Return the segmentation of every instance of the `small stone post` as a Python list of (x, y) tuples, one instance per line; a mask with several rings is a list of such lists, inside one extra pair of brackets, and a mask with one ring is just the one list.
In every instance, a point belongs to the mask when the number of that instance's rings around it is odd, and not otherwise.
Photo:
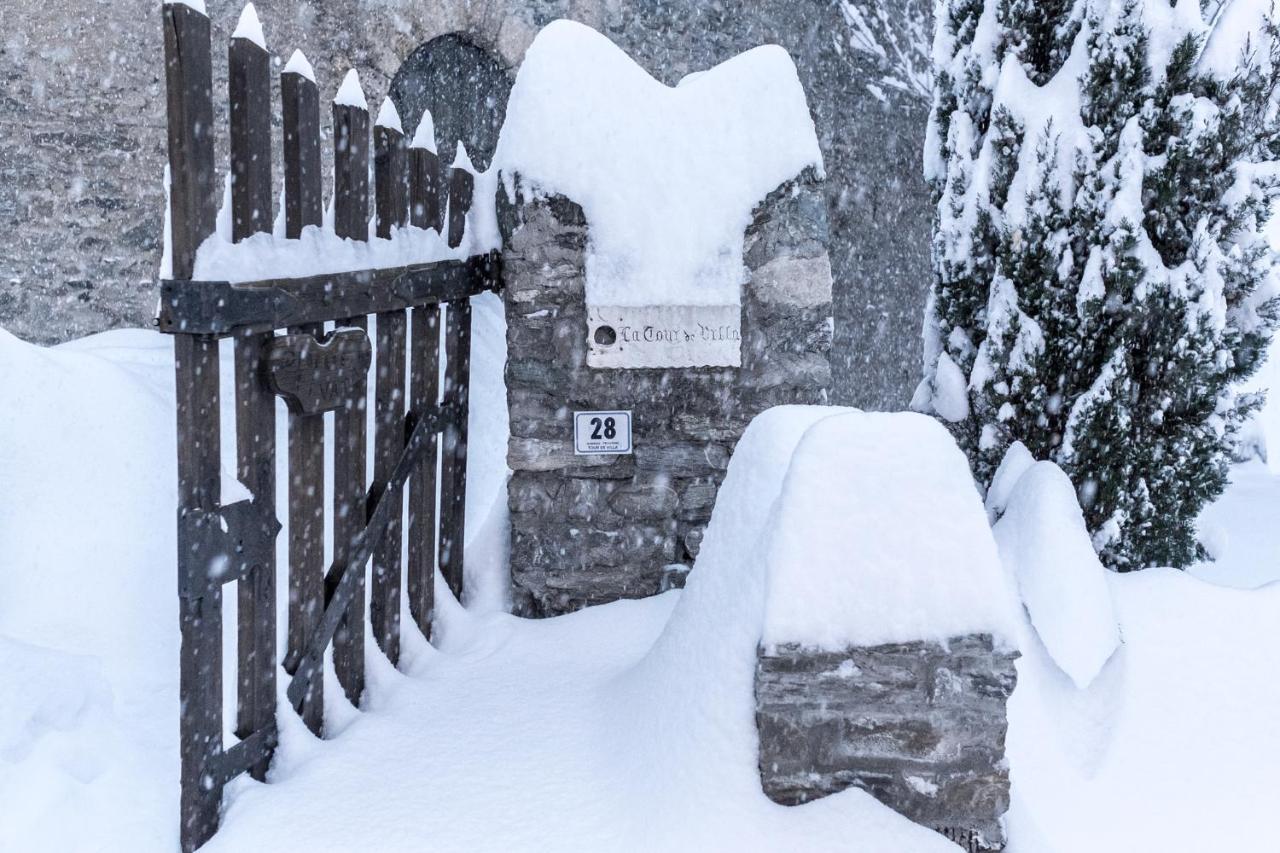
[(1003, 750), (1007, 728), (1006, 703), (1016, 683), (1015, 652), (995, 649), (991, 635), (977, 634), (952, 638), (945, 644), (925, 641), (845, 649), (839, 652), (811, 650), (792, 643), (758, 653), (756, 681), (756, 716), (760, 739), (760, 769), (764, 792), (776, 802), (794, 806), (856, 785), (913, 821), (938, 831), (972, 853), (1001, 850), (1006, 840), (1001, 819), (1009, 805), (1009, 778)]

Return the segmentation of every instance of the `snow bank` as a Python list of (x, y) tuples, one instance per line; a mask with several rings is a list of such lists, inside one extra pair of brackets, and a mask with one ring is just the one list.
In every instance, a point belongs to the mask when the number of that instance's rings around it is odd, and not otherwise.
[(52, 349), (30, 346), (0, 329), (0, 528), (0, 781), (0, 850), (175, 849), (177, 842), (175, 779), (177, 771), (177, 605), (174, 532), (176, 489), (171, 341), (153, 332), (115, 332)]
[(1124, 644), (1087, 690), (1078, 689), (1029, 634), (1022, 646), (1024, 655), (1017, 663), (1019, 684), (1010, 701), (1007, 745), (1013, 785), (1008, 853), (1097, 853), (1239, 851), (1260, 852), (1275, 849), (1274, 805), (1280, 793), (1280, 729), (1274, 722), (1280, 703), (1280, 583), (1251, 592), (1214, 587), (1173, 569), (1149, 569), (1127, 574), (1105, 576), (1124, 635)]
[(311, 64), (305, 55), (301, 50), (295, 49), (283, 69), (281, 73), (290, 73), (297, 74), (314, 83), (316, 79), (314, 70)]
[(1120, 645), (1120, 635), (1107, 584), (1106, 571), (1096, 555), (1070, 480), (1056, 464), (1047, 461), (1032, 464), (1013, 486), (1005, 512), (994, 531), (1003, 561), (1017, 580), (1018, 589), (1033, 626), (1049, 655), (1078, 688), (1088, 687)]
[(367, 111), (368, 104), (359, 79), (358, 72), (354, 69), (349, 69), (338, 89), (333, 102), (336, 105), (348, 106)]
[[(758, 741), (754, 712), (754, 677), (765, 607), (768, 560), (794, 464), (813, 433), (834, 422), (872, 417), (843, 408), (784, 405), (766, 411), (753, 420), (734, 451), (695, 566), (668, 623), (645, 658), (610, 687), (604, 718), (626, 722), (640, 750), (611, 750), (616, 772), (629, 783), (624, 795), (650, 807), (616, 836), (648, 839), (635, 849), (748, 849), (904, 851), (954, 851), (950, 843), (884, 807), (860, 789), (853, 789), (791, 809), (771, 803), (762, 792), (758, 769)], [(752, 804), (732, 825), (715, 814), (730, 804)], [(826, 479), (823, 490), (830, 493), (833, 480)]]
[(388, 96), (384, 100), (381, 106), (375, 122), (375, 126), (393, 130), (399, 133), (403, 134), (403, 129), (401, 120), (398, 112), (392, 99)]
[[(1275, 524), (1280, 505), (1280, 477), (1263, 462), (1254, 460), (1232, 467), (1229, 484), (1223, 495), (1204, 509), (1197, 521), (1199, 538), (1210, 552), (1211, 559), (1188, 568), (1190, 574), (1214, 584), (1245, 589), (1254, 589), (1280, 580), (1280, 525)], [(1272, 458), (1280, 455), (1280, 444), (1272, 444)]]
[[(615, 603), (544, 621), (449, 611), (440, 652), (416, 647), (405, 657), (409, 678), (392, 677), (381, 686), (377, 707), (324, 744), (284, 742), (271, 786), (246, 783), (227, 809), (225, 825), (208, 847), (210, 852), (255, 849), (298, 851), (333, 849), (419, 850), (427, 838), (435, 849), (476, 851), (545, 850), (549, 845), (564, 853), (669, 850), (903, 851), (945, 853), (955, 848), (856, 790), (791, 810), (766, 799), (757, 776), (752, 684), (762, 598), (762, 576), (750, 571), (753, 548), (783, 479), (793, 447), (808, 426), (838, 409), (775, 409), (757, 419), (739, 446), (707, 540), (714, 553), (693, 573), (685, 593)], [(679, 613), (662, 630), (677, 600)]]
[(529, 47), (513, 88), (494, 162), (510, 188), (518, 175), (522, 191), (565, 195), (583, 207), (592, 239), (587, 259), (587, 297), (589, 304), (618, 305), (673, 304), (738, 304), (743, 277), (742, 238), (754, 208), (776, 187), (809, 167), (823, 168), (814, 126), (793, 62), (780, 46), (753, 49), (671, 88), (655, 80), (606, 37), (583, 25), (559, 20), (544, 28)]
[(932, 418), (912, 413), (859, 413), (829, 419), (811, 428), (795, 451), (779, 502), (768, 546), (768, 592), (763, 632), (765, 645), (789, 642), (832, 650), (918, 640), (946, 641), (950, 637), (979, 633), (995, 634), (998, 643), (1012, 638), (1009, 592), (985, 513), (966, 460), (945, 428)]
[(300, 277), (365, 269), (404, 266), (441, 260), (466, 258), (470, 253), (466, 245), (452, 250), (436, 231), (411, 227), (396, 229), (393, 239), (377, 239), (371, 220), (369, 240), (361, 241), (338, 238), (331, 227), (307, 226), (298, 239), (288, 239), (265, 231), (234, 244), (228, 236), (217, 232), (204, 241), (198, 251), (193, 278), (197, 280), (241, 282), (275, 278)]
[(1237, 72), (1242, 53), (1247, 50), (1258, 50), (1262, 41), (1261, 37), (1267, 16), (1277, 13), (1275, 0), (1221, 0), (1217, 5), (1217, 17), (1207, 38), (1200, 57), (1200, 68), (1212, 71), (1220, 77), (1227, 77)]

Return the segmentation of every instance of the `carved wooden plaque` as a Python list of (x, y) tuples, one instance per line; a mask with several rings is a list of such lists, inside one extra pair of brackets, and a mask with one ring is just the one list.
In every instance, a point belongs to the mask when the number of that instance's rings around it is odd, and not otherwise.
[(283, 398), (291, 412), (302, 415), (314, 415), (338, 409), (364, 386), (372, 358), (372, 346), (364, 330), (352, 328), (337, 331), (319, 340), (310, 334), (301, 333), (278, 336), (272, 339), (267, 355), (267, 382), (272, 391)]
[(741, 307), (737, 305), (610, 307), (588, 306), (588, 366), (600, 368), (739, 367), (741, 363)]

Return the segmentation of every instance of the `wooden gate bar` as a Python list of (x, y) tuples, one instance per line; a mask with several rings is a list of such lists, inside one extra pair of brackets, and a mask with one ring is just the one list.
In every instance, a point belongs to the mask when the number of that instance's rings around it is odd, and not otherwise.
[[(367, 385), (361, 385), (334, 416), (334, 562), (345, 566), (353, 559), (356, 543), (368, 520), (367, 487)], [(368, 201), (368, 111), (337, 103), (333, 104), (335, 193), (334, 202), (335, 229), (338, 236), (362, 241), (367, 239)], [(345, 607), (338, 611), (333, 634), (333, 657), (336, 674), (348, 699), (358, 706), (364, 687), (365, 557), (348, 573), (352, 592)], [(353, 307), (339, 315), (338, 325), (367, 330), (366, 312)], [(337, 581), (329, 575), (325, 579), (326, 619), (337, 591)]]
[[(323, 223), (319, 98), (319, 91), (316, 83), (299, 72), (286, 70), (280, 77), (283, 125), (282, 137), (284, 160), (286, 238), (299, 239), (304, 227), (311, 225), (319, 226)], [(294, 56), (305, 64), (305, 58), (299, 53)]]
[[(436, 523), (437, 471), (437, 434), (431, 433), (427, 439), (427, 446), (409, 485), (407, 593), (410, 612), (422, 634), (430, 640), (433, 613), (435, 560), (437, 551)], [(440, 307), (433, 305), (413, 309), (411, 314), (410, 377), (410, 410), (405, 429), (411, 434), (424, 413), (437, 403), (439, 392), (439, 361)]]
[[(309, 639), (313, 635), (324, 608), (324, 426), (322, 414), (302, 414), (291, 411), (288, 418), (289, 516), (289, 600), (288, 649), (290, 657), (300, 657)], [(319, 735), (323, 728), (323, 679), (314, 679), (299, 705), (294, 706), (310, 730)], [(314, 344), (323, 332), (321, 325), (290, 326), (289, 333), (307, 336), (307, 344)]]
[[(375, 433), (374, 440), (374, 484), (371, 490), (374, 500), (381, 500), (389, 486), (391, 473), (404, 448), (404, 419), (405, 315), (403, 311), (377, 314)], [(392, 663), (398, 662), (399, 651), (402, 530), (401, 517), (402, 493), (394, 491), (384, 496), (396, 509), (390, 517), (385, 532), (374, 553), (370, 600), (370, 619), (374, 638)]]
[[(405, 226), (408, 219), (408, 206), (406, 164), (407, 158), (403, 133), (398, 129), (379, 124), (374, 129), (375, 173), (375, 201), (376, 235), (382, 239), (390, 239), (393, 228)], [(387, 108), (394, 114), (394, 108), (388, 100)]]
[[(290, 530), (288, 547), (290, 588), (288, 638), (289, 653), (300, 655), (323, 610), (324, 534), (324, 415), (290, 411), (288, 423), (289, 516)], [(297, 70), (281, 74), (284, 169), (286, 185), (285, 208), (286, 236), (296, 238), (306, 226), (322, 225), (318, 85)], [(309, 730), (320, 735), (323, 725), (323, 681), (316, 682), (296, 707)], [(323, 324), (311, 323), (289, 326), (290, 333), (304, 335), (303, 359), (306, 355), (306, 343), (323, 334)]]
[(333, 103), (333, 118), (335, 158), (334, 173), (334, 228), (338, 237), (364, 241), (368, 238), (369, 151), (369, 117), (367, 109), (351, 104)]
[(458, 299), (448, 303), (446, 310), (445, 348), (446, 360), (444, 398), (462, 413), (460, 417), (446, 426), (442, 444), (439, 559), (441, 573), (456, 597), (461, 601), (464, 584), (463, 567), (465, 540), (465, 513), (468, 398), (469, 394), (471, 311), (469, 299)]
[(263, 331), (314, 322), (323, 322), (452, 300), (498, 288), (500, 281), (500, 257), (497, 251), (460, 261), (448, 260), (407, 266), (238, 283), (219, 281), (161, 281), (162, 302), (158, 322), (161, 331), (171, 333), (193, 333), (226, 336), (234, 332)]
[[(429, 640), (434, 607), (434, 576), (438, 543), (436, 534), (438, 475), (438, 437), (434, 432), (427, 438), (428, 446), (410, 484), (408, 519), (409, 534), (407, 578), (407, 592), (410, 612), (421, 632)], [(441, 310), (439, 304), (414, 308), (411, 314), (410, 373), (410, 412), (406, 427), (411, 433), (419, 420), (439, 399), (439, 353)], [(409, 150), (410, 223), (418, 228), (441, 230), (441, 201), (438, 156), (427, 145), (434, 145), (434, 139), (417, 140), (420, 133), (432, 123), (430, 113), (425, 111), (413, 143)]]
[(461, 245), (465, 233), (466, 217), (472, 204), (474, 189), (474, 176), (467, 170), (455, 167), (450, 170), (448, 212), (448, 245), (454, 249)]
[[(405, 359), (406, 314), (404, 310), (377, 313), (376, 332), (376, 374), (373, 496), (381, 500), (393, 469), (404, 449)], [(400, 607), (402, 555), (402, 493), (394, 490), (385, 496), (395, 507), (373, 557), (370, 599), (370, 621), (375, 641), (394, 665), (399, 660)], [(404, 174), (404, 143), (402, 131), (379, 124), (374, 128), (376, 233), (380, 239), (390, 238), (394, 228), (404, 226), (407, 216), (407, 199), (403, 190)]]
[[(229, 79), (232, 237), (237, 242), (270, 229), (272, 209), (271, 190), (270, 57), (265, 48), (246, 38), (232, 38), (229, 49)], [(243, 739), (274, 727), (276, 695), (275, 577), (276, 565), (274, 547), (262, 550), (261, 560), (238, 581), (238, 691), (236, 735)], [(239, 337), (235, 342), (237, 474), (263, 512), (275, 516), (275, 400), (263, 382), (265, 351), (272, 332)], [(264, 780), (268, 763), (264, 757), (249, 769), (255, 778)], [(252, 7), (247, 7), (244, 14), (253, 15)]]
[[(210, 20), (183, 3), (163, 5), (165, 47), (170, 185), (169, 201), (172, 278), (191, 279), (197, 247), (214, 230), (215, 208)], [(216, 832), (222, 787), (206, 777), (222, 745), (221, 587), (216, 584), (200, 584), (198, 593), (180, 597), (180, 845), (185, 852), (196, 849)], [(213, 338), (181, 335), (174, 339), (177, 423), (178, 518), (177, 553), (179, 579), (207, 576), (208, 565), (198, 565), (192, 526), (183, 522), (188, 513), (217, 511), (220, 503), (220, 454), (218, 344)]]
[[(438, 233), (442, 230), (441, 219), (441, 204), (439, 159), (435, 152), (425, 147), (425, 141), (423, 145), (415, 144), (410, 147), (409, 152), (411, 225), (424, 229), (434, 229)], [(430, 113), (424, 113), (423, 122), (431, 122)]]

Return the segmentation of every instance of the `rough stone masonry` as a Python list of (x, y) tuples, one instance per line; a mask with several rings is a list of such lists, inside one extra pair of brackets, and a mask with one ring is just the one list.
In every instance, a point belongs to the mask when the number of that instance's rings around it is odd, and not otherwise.
[(913, 821), (936, 830), (972, 853), (1001, 850), (1006, 842), (1002, 819), (1009, 806), (1009, 775), (1005, 760), (1006, 704), (1016, 682), (1015, 653), (996, 649), (989, 634), (951, 638), (947, 643), (917, 642), (850, 648), (837, 652), (806, 649), (792, 643), (758, 651), (756, 682), (756, 717), (760, 740), (759, 764), (764, 792), (780, 804), (795, 805), (857, 786)]
[[(548, 616), (622, 598), (644, 597), (681, 582), (696, 556), (733, 448), (753, 416), (776, 404), (828, 402), (831, 383), (832, 282), (827, 250), (827, 218), (821, 183), (810, 170), (773, 192), (758, 208), (744, 238), (744, 258), (748, 273), (742, 297), (742, 367), (734, 368), (599, 369), (587, 367), (587, 315), (585, 299), (586, 221), (579, 206), (562, 197), (527, 202), (503, 252), (508, 353), (506, 369), (511, 435), (509, 444), (512, 578), (516, 611), (525, 615)], [(574, 456), (573, 411), (632, 410), (635, 453), (628, 455)]]

